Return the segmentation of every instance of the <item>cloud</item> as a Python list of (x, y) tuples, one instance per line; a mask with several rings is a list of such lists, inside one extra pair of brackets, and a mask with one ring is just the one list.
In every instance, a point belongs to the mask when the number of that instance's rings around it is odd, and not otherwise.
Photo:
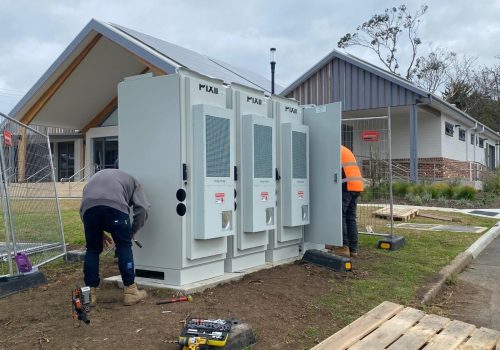
[[(403, 2), (386, 0), (375, 2), (359, 0), (344, 1), (334, 0), (251, 0), (247, 1), (221, 0), (200, 1), (194, 0), (144, 0), (74, 0), (70, 1), (54, 0), (35, 1), (25, 0), (0, 0), (0, 20), (2, 24), (0, 38), (0, 88), (27, 91), (53, 62), (88, 22), (92, 18), (116, 23), (216, 58), (266, 76), (270, 76), (269, 59), (269, 47), (277, 47), (276, 81), (286, 86), (315, 64), (336, 46), (338, 39), (346, 33), (355, 31), (356, 27), (376, 13), (382, 13), (386, 7), (396, 6)], [(467, 0), (445, 1), (430, 0), (426, 2), (429, 6), (428, 13), (424, 16), (420, 31), (423, 42), (420, 52), (425, 53), (430, 44), (479, 57), (478, 61), (483, 64), (491, 64), (500, 52), (496, 44), (500, 33), (500, 0), (471, 1)], [(371, 51), (361, 48), (353, 48), (348, 51), (372, 63), (381, 65)], [(0, 92), (0, 111), (10, 110), (13, 98), (2, 96)], [(413, 11), (424, 2), (414, 0), (404, 1)], [(408, 48), (401, 47), (400, 52), (409, 52)]]

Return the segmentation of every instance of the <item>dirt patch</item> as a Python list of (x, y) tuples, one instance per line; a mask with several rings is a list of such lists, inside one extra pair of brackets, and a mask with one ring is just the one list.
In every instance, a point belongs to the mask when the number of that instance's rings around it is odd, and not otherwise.
[(463, 312), (466, 306), (474, 304), (478, 302), (483, 302), (489, 298), (484, 289), (466, 281), (459, 280), (454, 284), (446, 284), (438, 296), (430, 306), (439, 314), (454, 319), (458, 319), (465, 322), (474, 323), (474, 320), (469, 313)]
[[(121, 305), (121, 290), (111, 286), (103, 286), (98, 292), (98, 306), (90, 312), (91, 322), (90, 326), (80, 325), (70, 317), (70, 287), (81, 283), (81, 268), (79, 264), (63, 265), (47, 271), (49, 285), (14, 295), (0, 300), (0, 349), (114, 349), (124, 347), (142, 349), (178, 349), (177, 345), (168, 342), (176, 339), (182, 327), (180, 322), (189, 315), (196, 317), (237, 318), (251, 324), (258, 340), (255, 349), (307, 349), (345, 325), (336, 323), (335, 317), (329, 310), (315, 305), (313, 301), (326, 293), (332, 293), (349, 278), (363, 278), (363, 274), (343, 274), (312, 265), (297, 262), (247, 275), (239, 281), (219, 286), (194, 295), (194, 302), (156, 306), (157, 298), (173, 295), (165, 291), (155, 292), (143, 304), (127, 307)], [(110, 261), (106, 261), (101, 268), (102, 275), (109, 276), (118, 274), (116, 266)]]

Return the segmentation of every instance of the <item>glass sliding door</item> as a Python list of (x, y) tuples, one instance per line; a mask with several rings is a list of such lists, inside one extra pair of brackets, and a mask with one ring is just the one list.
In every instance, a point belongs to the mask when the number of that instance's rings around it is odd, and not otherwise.
[(57, 142), (58, 151), (57, 172), (59, 181), (62, 178), (68, 178), (74, 175), (75, 170), (74, 157), (74, 142)]
[(100, 170), (108, 168), (114, 168), (114, 164), (118, 157), (118, 137), (106, 137), (104, 138), (97, 138), (93, 139), (93, 158), (94, 162), (97, 166), (97, 170)]

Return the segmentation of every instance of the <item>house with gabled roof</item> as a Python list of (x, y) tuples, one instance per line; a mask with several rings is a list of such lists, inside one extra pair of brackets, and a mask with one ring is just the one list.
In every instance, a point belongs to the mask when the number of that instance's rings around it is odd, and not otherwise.
[[(127, 77), (149, 72), (156, 76), (175, 73), (179, 68), (185, 68), (203, 75), (221, 80), (226, 84), (234, 83), (271, 93), (271, 83), (268, 79), (249, 71), (153, 37), (121, 26), (92, 19), (12, 110), (9, 114), (23, 123), (40, 128), (49, 133), (56, 170), (56, 178), (81, 178), (97, 165), (98, 169), (112, 167), (118, 156), (118, 141), (117, 84)], [(281, 87), (276, 85), (276, 92), (281, 91)]]
[(480, 180), (485, 171), (499, 167), (500, 137), (498, 131), (493, 130), (439, 97), (428, 92), (409, 81), (354, 56), (337, 50), (333, 50), (281, 92), (282, 96), (296, 99), (302, 104), (313, 104), (320, 105), (340, 101), (342, 104), (343, 118), (361, 118), (391, 115), (392, 144), (392, 156), (393, 162), (406, 169), (411, 180), (415, 181), (419, 178), (450, 179), (461, 179), (473, 182)]

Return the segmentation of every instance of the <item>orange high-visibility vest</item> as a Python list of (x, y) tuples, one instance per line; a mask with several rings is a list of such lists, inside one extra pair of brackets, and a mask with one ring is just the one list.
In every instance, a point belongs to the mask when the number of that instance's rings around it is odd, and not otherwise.
[(341, 146), (341, 160), (342, 166), (345, 176), (342, 180), (343, 183), (347, 183), (347, 190), (354, 192), (363, 192), (363, 182), (360, 169), (357, 164), (356, 158), (353, 154), (347, 147)]

